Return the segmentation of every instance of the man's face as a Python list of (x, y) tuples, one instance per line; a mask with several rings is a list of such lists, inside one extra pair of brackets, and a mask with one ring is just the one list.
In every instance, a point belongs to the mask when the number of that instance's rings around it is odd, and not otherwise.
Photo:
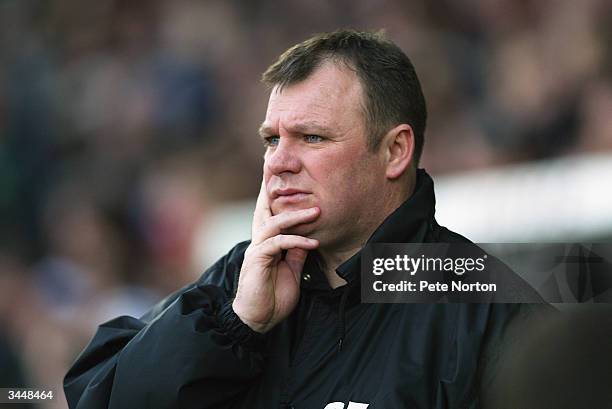
[(348, 245), (354, 245), (356, 240), (363, 241), (380, 222), (380, 201), (386, 200), (382, 196), (385, 173), (382, 154), (368, 152), (362, 104), (362, 87), (357, 77), (353, 72), (326, 62), (305, 80), (282, 89), (274, 88), (270, 96), (266, 118), (260, 130), (266, 146), (264, 169), (264, 179), (272, 214), (318, 206), (321, 211), (319, 218), (313, 222), (297, 226), (284, 233), (301, 235), (319, 239), (321, 248), (340, 249)]

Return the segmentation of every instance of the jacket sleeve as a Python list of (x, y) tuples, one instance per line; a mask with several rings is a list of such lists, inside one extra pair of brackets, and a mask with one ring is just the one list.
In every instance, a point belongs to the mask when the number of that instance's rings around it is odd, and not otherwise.
[(239, 267), (230, 253), (208, 270), (200, 281), (179, 291), (139, 319), (123, 316), (101, 325), (91, 342), (80, 355), (64, 379), (65, 394), (70, 408), (105, 409), (136, 408), (226, 408), (257, 378), (263, 363), (263, 337), (241, 322), (231, 308), (234, 278)]

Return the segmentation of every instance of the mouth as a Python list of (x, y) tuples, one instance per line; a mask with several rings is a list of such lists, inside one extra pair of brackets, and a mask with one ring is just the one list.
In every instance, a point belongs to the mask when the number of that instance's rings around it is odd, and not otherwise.
[(273, 201), (289, 204), (297, 203), (302, 201), (306, 199), (310, 193), (302, 190), (296, 189), (274, 189), (271, 196)]

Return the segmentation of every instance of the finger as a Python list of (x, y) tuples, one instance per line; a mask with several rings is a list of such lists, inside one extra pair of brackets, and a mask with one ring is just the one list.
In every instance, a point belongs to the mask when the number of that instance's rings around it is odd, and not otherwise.
[(287, 251), (285, 258), (286, 263), (289, 265), (291, 271), (294, 273), (296, 281), (299, 283), (301, 274), (305, 261), (307, 257), (308, 251), (300, 248), (295, 248)]
[(271, 211), (268, 197), (265, 185), (265, 180), (262, 179), (262, 181), (255, 208), (252, 227), (253, 233), (257, 227), (262, 225), (267, 218), (271, 217)]
[(320, 210), (317, 206), (312, 208), (304, 209), (293, 211), (287, 211), (270, 217), (262, 221), (258, 227), (254, 225), (254, 229), (252, 233), (253, 240), (256, 244), (276, 235), (281, 234), (282, 230), (301, 224), (313, 221), (319, 216)]
[(296, 249), (300, 249), (308, 251), (317, 248), (319, 244), (318, 240), (308, 238), (296, 235), (277, 235), (267, 239), (260, 244), (256, 246), (256, 251), (261, 256), (268, 258), (273, 258), (279, 254), (284, 250)]

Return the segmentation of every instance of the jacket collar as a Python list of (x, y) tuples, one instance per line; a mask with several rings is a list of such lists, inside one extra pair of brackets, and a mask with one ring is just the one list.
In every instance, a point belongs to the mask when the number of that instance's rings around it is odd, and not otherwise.
[[(384, 220), (369, 238), (366, 244), (375, 243), (399, 243), (424, 242), (431, 227), (435, 211), (435, 198), (433, 181), (424, 169), (418, 169), (415, 189), (412, 195)], [(360, 280), (361, 258), (361, 250), (337, 268), (336, 272), (352, 286)], [(310, 284), (306, 283), (306, 287), (321, 289), (324, 283), (329, 288), (322, 271)], [(311, 270), (316, 263), (313, 256), (308, 259), (305, 268)], [(321, 279), (325, 280), (322, 284)]]

